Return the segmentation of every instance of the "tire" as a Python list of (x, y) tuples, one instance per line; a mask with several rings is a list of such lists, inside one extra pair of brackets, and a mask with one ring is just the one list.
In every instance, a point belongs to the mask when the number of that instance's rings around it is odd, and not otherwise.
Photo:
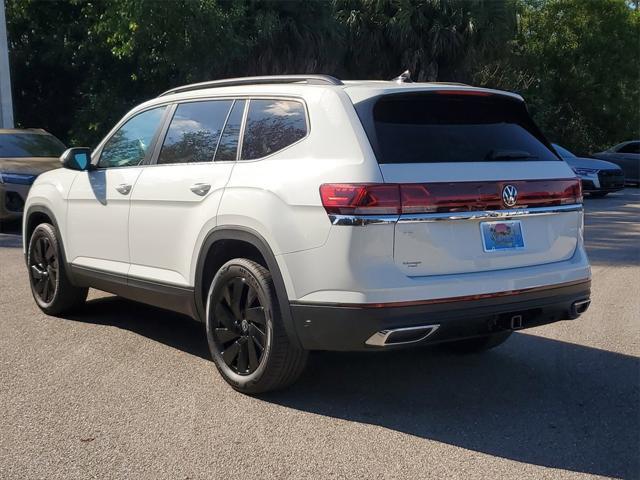
[(71, 312), (83, 305), (87, 297), (88, 289), (74, 286), (67, 276), (60, 242), (56, 230), (51, 224), (42, 223), (35, 228), (30, 239), (27, 254), (27, 264), (32, 295), (39, 308), (46, 314), (56, 316)]
[(511, 331), (506, 331), (485, 336), (473, 338), (447, 343), (446, 347), (453, 352), (463, 354), (478, 353), (492, 349), (502, 344), (508, 340), (512, 333)]
[(588, 194), (593, 198), (603, 198), (610, 192), (595, 192)]
[(215, 365), (226, 382), (237, 391), (247, 394), (256, 394), (283, 388), (296, 381), (305, 368), (308, 352), (291, 344), (285, 331), (277, 297), (270, 272), (259, 264), (251, 260), (238, 258), (231, 260), (222, 266), (213, 279), (207, 296), (206, 317), (206, 330), (209, 347)]

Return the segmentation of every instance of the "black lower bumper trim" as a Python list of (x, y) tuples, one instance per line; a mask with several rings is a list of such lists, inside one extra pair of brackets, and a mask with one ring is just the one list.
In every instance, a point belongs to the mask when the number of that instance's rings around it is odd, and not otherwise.
[[(574, 302), (588, 299), (590, 295), (590, 280), (580, 283), (506, 296), (484, 298), (476, 300), (405, 306), (394, 306), (379, 308), (291, 303), (291, 310), (297, 334), (303, 347), (310, 350), (333, 350), (348, 351), (377, 349), (364, 343), (378, 331), (424, 325), (439, 325), (438, 331), (418, 344), (446, 342), (508, 330), (514, 327), (513, 318), (518, 317), (517, 328), (528, 328), (576, 317), (572, 309)], [(392, 345), (381, 348), (398, 348)]]

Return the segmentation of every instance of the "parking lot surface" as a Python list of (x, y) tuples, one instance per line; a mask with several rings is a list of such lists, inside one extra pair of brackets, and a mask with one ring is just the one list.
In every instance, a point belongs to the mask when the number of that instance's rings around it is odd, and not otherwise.
[(85, 309), (69, 318), (43, 316), (31, 298), (18, 234), (0, 234), (0, 479), (47, 478), (297, 478), (531, 478), (640, 477), (640, 190), (633, 188), (602, 199), (586, 200), (586, 241), (593, 267), (592, 307), (583, 317), (517, 333), (503, 346), (482, 355), (454, 356), (439, 347), (380, 353), (315, 353), (300, 381), (290, 389), (254, 398), (235, 393), (218, 375), (209, 357), (202, 326), (181, 316), (92, 291)]

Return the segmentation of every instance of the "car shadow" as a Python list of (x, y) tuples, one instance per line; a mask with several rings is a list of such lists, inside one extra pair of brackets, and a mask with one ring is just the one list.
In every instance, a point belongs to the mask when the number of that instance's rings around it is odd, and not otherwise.
[(115, 296), (109, 296), (96, 299), (88, 300), (82, 308), (73, 314), (65, 314), (64, 319), (87, 323), (111, 326), (127, 330), (155, 341), (205, 359), (210, 359), (204, 325), (184, 315), (157, 308)]
[(536, 465), (614, 477), (637, 478), (639, 474), (640, 431), (638, 405), (639, 358), (519, 333), (513, 335), (507, 344), (483, 355), (453, 356), (443, 348), (421, 349), (367, 354), (322, 352), (312, 356), (307, 370), (301, 380), (287, 391), (267, 394), (262, 399), (292, 408), (330, 417), (373, 425), (495, 456)]
[[(301, 379), (289, 389), (260, 396), (261, 400), (302, 411), (339, 419), (373, 425), (503, 458), (542, 466), (613, 477), (636, 478), (640, 475), (640, 436), (639, 393), (640, 360), (635, 357), (517, 332), (505, 345), (484, 354), (464, 356), (451, 355), (442, 347), (371, 353), (314, 352)], [(203, 326), (183, 316), (114, 297), (90, 300), (84, 309), (70, 318), (77, 321), (109, 325), (128, 330), (199, 357), (209, 358)]]
[(96, 199), (103, 205), (107, 205), (107, 183), (106, 174), (104, 169), (99, 169), (86, 172), (88, 176), (89, 183), (92, 190)]
[(613, 194), (601, 199), (585, 199), (585, 236), (588, 255), (592, 265), (640, 265), (640, 188), (628, 188), (619, 193)]

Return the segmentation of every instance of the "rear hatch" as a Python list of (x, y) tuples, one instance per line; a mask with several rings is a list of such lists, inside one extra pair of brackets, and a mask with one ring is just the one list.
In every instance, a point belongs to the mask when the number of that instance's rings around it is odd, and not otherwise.
[(399, 185), (402, 206), (400, 218), (395, 228), (394, 260), (399, 268), (411, 277), (488, 271), (536, 265), (567, 260), (574, 254), (581, 231), (582, 222), (580, 185), (571, 169), (557, 157), (528, 114), (521, 99), (484, 90), (444, 90), (384, 95), (369, 103), (368, 112), (358, 109), (364, 125), (379, 163), (385, 183)]

